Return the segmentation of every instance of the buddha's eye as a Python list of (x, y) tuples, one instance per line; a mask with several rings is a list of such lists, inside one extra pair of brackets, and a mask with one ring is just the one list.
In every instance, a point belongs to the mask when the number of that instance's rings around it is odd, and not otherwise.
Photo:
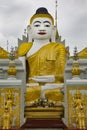
[(45, 25), (45, 27), (50, 27), (50, 25)]
[(41, 25), (37, 24), (35, 25), (33, 26), (35, 27), (39, 27)]

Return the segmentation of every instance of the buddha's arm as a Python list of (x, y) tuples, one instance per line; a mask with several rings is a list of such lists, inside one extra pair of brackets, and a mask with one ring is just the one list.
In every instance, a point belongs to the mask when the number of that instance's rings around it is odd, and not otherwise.
[(32, 43), (24, 42), (26, 43), (23, 43), (19, 46), (18, 51), (18, 55), (20, 60), (22, 61), (24, 69), (26, 70), (26, 55), (29, 51), (32, 46)]
[(61, 45), (60, 50), (60, 56), (59, 61), (61, 68), (61, 72), (64, 73), (65, 66), (66, 60), (66, 50), (64, 46), (65, 45)]
[(57, 58), (58, 58), (58, 63), (57, 64), (58, 68), (56, 77), (58, 81), (63, 82), (64, 76), (64, 72), (66, 60), (66, 51), (64, 45), (59, 45), (59, 50), (58, 48), (59, 53), (57, 54), (59, 54)]

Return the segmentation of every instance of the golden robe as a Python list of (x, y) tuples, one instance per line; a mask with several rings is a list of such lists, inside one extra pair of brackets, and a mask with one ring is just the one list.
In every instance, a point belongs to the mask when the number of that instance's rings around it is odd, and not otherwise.
[[(55, 82), (53, 83), (62, 83), (63, 81), (64, 74), (64, 70), (66, 59), (66, 50), (63, 44), (59, 43), (51, 42), (53, 43), (49, 43), (45, 45), (41, 48), (35, 53), (28, 57), (27, 59), (29, 67), (29, 72), (28, 77), (31, 78), (35, 76), (39, 76), (54, 75), (55, 77)], [(39, 98), (40, 96), (40, 88), (42, 88), (39, 86), (34, 87), (30, 88), (30, 92), (29, 90), (29, 86), (27, 89), (28, 94), (27, 95), (29, 94), (31, 98), (29, 100), (29, 96), (26, 96), (26, 101), (28, 98), (28, 101), (34, 101), (34, 97), (35, 97), (35, 100)], [(24, 43), (20, 45), (18, 52), (19, 52), (19, 56), (25, 56), (29, 50), (32, 46), (33, 43)], [(31, 83), (35, 81), (29, 80), (28, 79), (28, 83)], [(49, 91), (52, 92), (52, 90)], [(33, 95), (37, 95), (35, 96)]]

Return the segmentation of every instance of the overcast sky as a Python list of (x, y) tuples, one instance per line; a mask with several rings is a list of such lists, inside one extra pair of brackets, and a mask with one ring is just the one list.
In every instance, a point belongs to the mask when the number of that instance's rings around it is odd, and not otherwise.
[[(22, 38), (22, 34), (24, 33), (24, 29), (26, 28), (29, 23), (29, 21), (30, 17), (34, 14), (37, 8), (42, 7), (46, 7), (51, 14), (55, 17), (55, 0), (0, 0), (0, 46), (5, 48), (6, 50), (7, 41), (8, 39), (9, 45), (9, 50), (11, 46), (17, 46), (17, 38)], [(58, 9), (57, 7), (58, 15), (58, 30), (60, 36), (61, 34), (63, 40), (65, 39), (66, 43), (67, 44), (65, 45), (70, 47), (71, 55), (74, 47), (77, 46), (79, 51), (86, 47), (87, 47), (87, 0), (58, 0)]]

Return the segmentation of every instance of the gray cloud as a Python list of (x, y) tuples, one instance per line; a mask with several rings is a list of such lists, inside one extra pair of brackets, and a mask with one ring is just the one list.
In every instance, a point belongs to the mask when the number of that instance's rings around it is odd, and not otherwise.
[[(23, 35), (24, 28), (29, 24), (29, 20), (30, 18), (35, 12), (38, 7), (42, 7), (42, 6), (46, 7), (53, 16), (55, 16), (55, 0), (37, 0), (39, 1), (34, 0), (30, 1), (32, 0), (0, 0), (0, 42), (1, 46), (2, 46), (6, 45), (6, 41), (8, 40), (10, 44), (10, 46), (14, 44), (15, 45), (17, 45), (17, 38), (19, 37), (21, 38), (22, 33)], [(72, 48), (77, 44), (79, 50), (83, 49), (81, 48), (87, 46), (87, 7), (87, 0), (58, 0), (58, 27), (59, 33), (62, 37), (62, 38), (66, 40), (66, 45), (69, 45), (72, 52)]]

